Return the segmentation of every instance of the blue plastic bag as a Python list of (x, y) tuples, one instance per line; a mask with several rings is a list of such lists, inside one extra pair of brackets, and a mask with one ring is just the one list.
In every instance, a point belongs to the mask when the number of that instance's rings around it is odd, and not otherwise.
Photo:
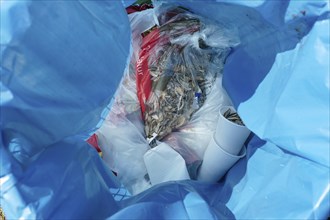
[(207, 184), (194, 181), (173, 182), (156, 186), (132, 198), (105, 166), (94, 150), (83, 139), (96, 127), (104, 115), (123, 73), (129, 53), (130, 30), (126, 14), (120, 1), (1, 1), (1, 136), (0, 203), (8, 219), (64, 219), (145, 218), (206, 219), (213, 218), (262, 219), (266, 218), (283, 219), (325, 219), (329, 214), (329, 166), (329, 3), (325, 1), (217, 1), (174, 1), (196, 13), (215, 20), (234, 22), (239, 27), (242, 44), (230, 55), (225, 66), (223, 84), (246, 125), (256, 134), (247, 144), (247, 157), (236, 164), (218, 184)]

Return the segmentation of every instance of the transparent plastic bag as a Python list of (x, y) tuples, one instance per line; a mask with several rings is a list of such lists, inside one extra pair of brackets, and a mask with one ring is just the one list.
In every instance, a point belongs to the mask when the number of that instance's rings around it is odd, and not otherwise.
[(137, 73), (137, 77), (138, 95), (145, 123), (145, 128), (146, 136), (150, 139), (162, 140), (164, 137), (188, 122), (193, 114), (203, 105), (213, 85), (217, 75), (221, 73), (226, 58), (231, 51), (231, 47), (239, 42), (226, 39), (230, 36), (225, 36), (221, 26), (197, 16), (182, 8), (175, 7), (170, 8), (158, 17), (158, 21), (161, 26), (155, 28), (143, 38), (136, 69)]
[[(116, 172), (119, 179), (132, 194), (136, 194), (147, 189), (151, 186), (147, 177), (147, 171), (142, 157), (150, 148), (145, 131), (145, 114), (146, 110), (138, 97), (142, 91), (143, 83), (152, 82), (141, 78), (140, 73), (143, 53), (150, 52), (150, 59), (143, 60), (143, 65), (148, 64), (143, 68), (153, 65), (157, 68), (163, 68), (171, 74), (175, 65), (186, 69), (186, 78), (190, 78), (195, 82), (187, 82), (183, 87), (176, 85), (177, 89), (188, 89), (191, 102), (185, 105), (185, 109), (180, 116), (185, 121), (172, 132), (168, 132), (162, 140), (180, 154), (184, 159), (191, 179), (196, 179), (198, 169), (201, 163), (204, 151), (215, 129), (217, 113), (222, 103), (228, 104), (229, 100), (221, 87), (221, 74), (225, 59), (233, 46), (237, 44), (238, 40), (233, 41), (229, 38), (237, 39), (236, 35), (231, 38), (228, 33), (236, 34), (235, 30), (229, 32), (226, 24), (226, 30), (222, 32), (222, 26), (209, 22), (200, 26), (202, 31), (197, 32), (190, 36), (184, 33), (184, 25), (177, 30), (177, 35), (168, 42), (166, 47), (157, 40), (161, 38), (152, 38), (156, 32), (147, 31), (157, 23), (149, 21), (154, 15), (155, 9), (150, 9), (134, 13), (129, 15), (133, 35), (132, 46), (133, 50), (130, 63), (118, 88), (109, 114), (101, 128), (97, 132), (100, 146), (103, 153), (103, 159), (110, 169)], [(153, 100), (157, 101), (161, 87), (166, 87), (166, 75), (162, 74), (150, 87), (151, 98), (145, 103), (152, 106)], [(171, 19), (186, 19), (194, 21), (204, 20), (183, 9), (184, 13)], [(164, 67), (165, 62), (157, 64), (161, 52), (169, 53), (171, 60), (166, 61), (169, 65)], [(153, 41), (156, 50), (148, 51), (144, 50), (150, 42), (146, 40), (146, 36)], [(172, 28), (168, 29), (173, 22), (163, 27), (165, 39), (169, 31), (173, 34)], [(176, 97), (172, 97), (174, 103), (178, 101), (183, 95)], [(195, 100), (195, 94), (197, 90), (201, 91), (200, 96)], [(180, 47), (182, 51), (178, 57), (177, 51)], [(143, 76), (150, 79), (149, 72)], [(199, 69), (201, 73), (195, 73), (195, 69)], [(143, 38), (145, 31), (150, 33)], [(176, 84), (169, 79), (167, 83)], [(148, 24), (145, 23), (146, 18), (149, 18)], [(177, 74), (172, 74), (173, 77), (180, 76)], [(208, 72), (199, 79), (204, 72)], [(217, 38), (218, 42), (212, 42)], [(161, 144), (158, 139), (156, 143)], [(221, 35), (226, 32), (226, 36)]]
[(132, 31), (131, 49), (132, 49), (131, 59), (126, 69), (121, 82), (117, 90), (109, 113), (102, 125), (96, 132), (99, 144), (103, 154), (103, 159), (106, 164), (112, 171), (116, 172), (117, 177), (124, 186), (128, 189), (131, 194), (137, 194), (147, 189), (151, 186), (149, 182), (145, 177), (147, 172), (143, 159), (144, 155), (150, 147), (145, 137), (143, 120), (141, 116), (141, 111), (137, 96), (135, 66), (138, 56), (142, 39), (141, 33), (155, 25), (153, 9), (150, 9), (128, 15)]

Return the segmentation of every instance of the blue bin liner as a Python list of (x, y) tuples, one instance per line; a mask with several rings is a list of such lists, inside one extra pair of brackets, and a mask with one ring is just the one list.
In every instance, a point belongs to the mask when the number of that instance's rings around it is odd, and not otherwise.
[(329, 15), (330, 8), (328, 1), (187, 1), (170, 1), (191, 9), (196, 13), (215, 20), (227, 20), (238, 25), (242, 44), (229, 56), (224, 72), (223, 84), (246, 125), (255, 134), (247, 144), (247, 157), (236, 164), (219, 183), (209, 184), (193, 181), (170, 182), (156, 186), (136, 196), (130, 196), (107, 168), (94, 150), (82, 139), (96, 128), (104, 115), (119, 83), (129, 55), (130, 28), (122, 3), (128, 1), (18, 1), (1, 1), (1, 78), (0, 89), (1, 118), (0, 149), (1, 153), (0, 184), (1, 188), (0, 203), (8, 219), (130, 219), (134, 218), (155, 219), (208, 219), (212, 218), (229, 219), (325, 219), (330, 214), (329, 194), (330, 190), (329, 171)]

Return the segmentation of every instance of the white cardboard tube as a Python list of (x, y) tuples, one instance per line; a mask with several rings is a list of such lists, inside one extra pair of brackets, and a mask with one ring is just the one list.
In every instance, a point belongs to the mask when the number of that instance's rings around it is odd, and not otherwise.
[(220, 114), (215, 135), (215, 139), (220, 146), (225, 150), (230, 153), (234, 155), (237, 155), (240, 151), (244, 143), (248, 137), (250, 133), (250, 130), (246, 127), (242, 125), (237, 124), (227, 119), (223, 116), (223, 113), (229, 109), (233, 112), (237, 112), (236, 111), (232, 106), (224, 106), (220, 109), (219, 114)]
[(209, 182), (216, 182), (223, 177), (226, 172), (240, 159), (244, 157), (246, 154), (246, 149), (245, 147), (241, 148), (241, 150), (238, 155), (233, 155), (226, 151), (218, 144), (213, 136), (204, 154), (203, 158), (203, 162), (200, 168), (198, 176), (198, 180)]

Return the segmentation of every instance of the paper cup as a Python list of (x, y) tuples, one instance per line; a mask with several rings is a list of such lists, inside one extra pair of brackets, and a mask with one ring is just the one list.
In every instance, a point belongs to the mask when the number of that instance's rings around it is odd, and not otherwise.
[(250, 133), (250, 130), (244, 126), (235, 123), (227, 119), (223, 116), (223, 113), (229, 109), (231, 109), (232, 113), (237, 111), (231, 106), (225, 106), (220, 109), (220, 114), (215, 135), (215, 139), (220, 146), (225, 150), (231, 154), (236, 155), (239, 153), (244, 143), (248, 137)]
[(209, 182), (216, 182), (223, 177), (228, 170), (240, 159), (244, 157), (246, 154), (246, 149), (244, 146), (239, 153), (239, 155), (233, 155), (226, 151), (218, 144), (213, 136), (205, 152), (203, 157), (203, 161), (198, 174), (198, 180)]

